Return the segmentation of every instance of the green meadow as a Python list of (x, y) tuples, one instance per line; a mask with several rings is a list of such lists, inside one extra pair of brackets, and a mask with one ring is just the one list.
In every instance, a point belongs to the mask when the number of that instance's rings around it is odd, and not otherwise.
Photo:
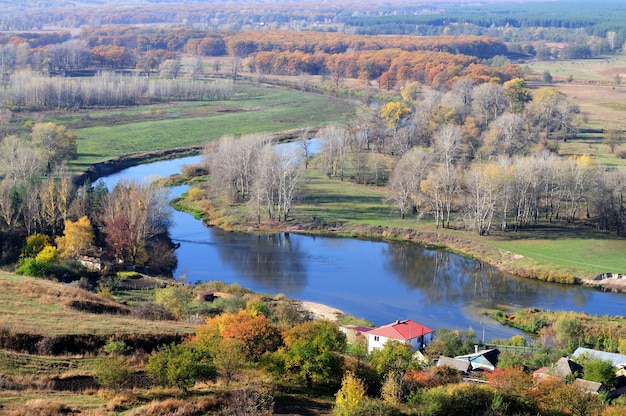
[(265, 132), (274, 133), (303, 127), (345, 122), (354, 111), (354, 103), (329, 97), (276, 88), (258, 87), (247, 84), (237, 84), (237, 92), (231, 100), (210, 102), (178, 103), (93, 111), (82, 115), (60, 115), (53, 120), (66, 125), (77, 135), (78, 159), (71, 163), (73, 171), (81, 171), (96, 163), (133, 153), (146, 152), (182, 147), (201, 146), (224, 135), (241, 135)]

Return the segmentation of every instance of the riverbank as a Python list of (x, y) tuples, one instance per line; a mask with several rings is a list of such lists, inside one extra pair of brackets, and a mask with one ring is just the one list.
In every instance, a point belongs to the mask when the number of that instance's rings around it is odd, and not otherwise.
[[(580, 284), (606, 291), (619, 292), (626, 292), (626, 279), (605, 278), (609, 274), (560, 265), (531, 258), (517, 252), (496, 246), (492, 237), (478, 237), (468, 231), (452, 229), (437, 229), (426, 221), (400, 221), (386, 211), (385, 218), (378, 218), (377, 223), (384, 222), (392, 225), (370, 225), (362, 222), (332, 221), (323, 221), (328, 205), (327, 201), (323, 207), (315, 207), (315, 211), (308, 210), (299, 205), (295, 205), (290, 221), (284, 222), (257, 224), (253, 218), (248, 218), (245, 213), (233, 206), (223, 207), (215, 206), (212, 202), (207, 204), (198, 204), (192, 208), (186, 203), (176, 207), (189, 212), (200, 213), (204, 212), (204, 218), (210, 218), (205, 224), (231, 231), (260, 234), (286, 232), (304, 234), (356, 238), (377, 241), (389, 241), (413, 243), (430, 248), (441, 248), (494, 266), (501, 270), (521, 277), (565, 284)], [(93, 167), (96, 177), (152, 160), (178, 157), (180, 155), (198, 153), (200, 148), (173, 149), (167, 152), (150, 152), (131, 156)], [(499, 240), (513, 243), (523, 232), (506, 231), (496, 234)], [(297, 137), (304, 131), (294, 130), (276, 136), (279, 141)], [(587, 231), (577, 229), (584, 239), (588, 239)], [(394, 226), (400, 223), (411, 224), (412, 228)], [(340, 186), (353, 187), (357, 185), (341, 182)], [(349, 210), (356, 212), (361, 208), (357, 206)], [(526, 230), (527, 235), (532, 235), (536, 231)], [(551, 224), (551, 233), (558, 226)], [(558, 237), (551, 235), (552, 240), (559, 241)], [(563, 230), (571, 230), (576, 229), (569, 226)], [(346, 210), (344, 202), (339, 208)], [(600, 236), (604, 238), (610, 241), (610, 236)], [(310, 213), (318, 213), (317, 217)], [(359, 188), (358, 193), (363, 194)]]
[[(444, 249), (466, 257), (488, 264), (508, 273), (521, 277), (555, 283), (590, 286), (599, 290), (626, 294), (626, 279), (610, 273), (598, 273), (573, 267), (566, 267), (547, 262), (529, 258), (521, 254), (499, 248), (491, 244), (478, 241), (472, 235), (464, 236), (468, 231), (448, 229), (420, 230), (388, 226), (376, 226), (356, 223), (338, 222), (328, 223), (312, 218), (304, 220), (294, 217), (286, 223), (282, 222), (256, 224), (252, 221), (233, 221), (226, 224), (221, 219), (224, 213), (212, 204), (206, 213), (204, 223), (208, 226), (216, 226), (228, 231), (260, 234), (285, 232), (298, 234), (354, 238), (375, 241), (402, 242), (421, 245), (427, 248)], [(184, 204), (176, 207), (186, 209)]]

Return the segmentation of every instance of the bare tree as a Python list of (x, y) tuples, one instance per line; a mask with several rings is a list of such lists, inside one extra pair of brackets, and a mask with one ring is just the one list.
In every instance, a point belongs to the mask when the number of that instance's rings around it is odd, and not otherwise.
[(250, 197), (251, 188), (256, 160), (260, 150), (267, 144), (271, 142), (271, 136), (264, 134), (245, 136), (238, 139), (228, 136), (223, 137), (219, 142), (215, 151), (211, 158), (211, 171), (216, 178), (215, 182), (227, 192), (232, 201), (237, 202), (247, 201)]
[(424, 190), (430, 198), (436, 213), (436, 220), (440, 217), (444, 227), (450, 227), (450, 216), (454, 200), (458, 194), (461, 186), (460, 175), (461, 170), (459, 166), (462, 154), (462, 129), (458, 126), (449, 124), (441, 127), (437, 133), (433, 138), (433, 146), (440, 165), (429, 174), (426, 181)]
[(186, 61), (184, 66), (185, 70), (186, 76), (193, 81), (203, 76), (203, 65), (202, 60), (198, 57), (193, 57)]
[(22, 184), (41, 174), (43, 165), (39, 154), (32, 148), (28, 142), (23, 141), (16, 136), (8, 136), (0, 144), (0, 175), (3, 179), (14, 185), (18, 184)]
[(504, 167), (493, 164), (486, 164), (482, 165), (478, 164), (469, 168), (465, 176), (465, 185), (467, 196), (466, 212), (468, 219), (468, 226), (480, 235), (485, 235), (490, 233), (494, 214), (498, 203), (502, 195), (504, 171)]
[(335, 126), (329, 126), (320, 130), (319, 134), (322, 142), (321, 146), (322, 166), (323, 171), (329, 178), (339, 176), (343, 181), (348, 142), (347, 139), (347, 132), (343, 127)]
[(176, 59), (168, 59), (164, 61), (159, 65), (159, 73), (161, 77), (168, 79), (176, 79), (180, 71), (180, 61)]
[(0, 181), (0, 217), (5, 225), (5, 229), (10, 230), (14, 229), (21, 214), (22, 205), (20, 200), (20, 196), (16, 187), (16, 186), (7, 181)]
[(391, 175), (389, 183), (389, 195), (386, 201), (392, 208), (400, 213), (401, 218), (404, 218), (408, 212), (415, 204), (418, 199), (420, 191), (420, 184), (426, 177), (433, 161), (433, 154), (421, 148), (416, 147), (402, 157), (396, 165)]
[(526, 121), (524, 117), (519, 114), (505, 113), (497, 118), (491, 124), (489, 129), (485, 134), (482, 152), (486, 155), (504, 154), (510, 156), (525, 148), (530, 142), (530, 135), (525, 131)]
[(504, 87), (499, 84), (485, 83), (474, 88), (472, 96), (472, 104), (475, 116), (485, 125), (494, 120), (506, 111), (509, 106), (509, 101), (505, 93)]

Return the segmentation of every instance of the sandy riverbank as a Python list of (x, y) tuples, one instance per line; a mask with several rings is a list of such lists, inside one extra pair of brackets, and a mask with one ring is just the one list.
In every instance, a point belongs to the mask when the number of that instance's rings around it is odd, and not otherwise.
[(302, 307), (303, 309), (311, 313), (315, 319), (323, 319), (331, 321), (336, 321), (339, 316), (345, 315), (341, 310), (334, 308), (328, 306), (323, 304), (305, 301), (300, 301), (298, 302)]

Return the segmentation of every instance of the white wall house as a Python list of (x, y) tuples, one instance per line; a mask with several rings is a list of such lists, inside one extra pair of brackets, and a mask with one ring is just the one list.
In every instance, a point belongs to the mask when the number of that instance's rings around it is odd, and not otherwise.
[(374, 349), (381, 348), (387, 341), (391, 339), (402, 342), (410, 343), (414, 349), (420, 349), (431, 342), (435, 331), (412, 320), (401, 320), (390, 324), (379, 327), (365, 333), (368, 341), (368, 352), (371, 353)]

